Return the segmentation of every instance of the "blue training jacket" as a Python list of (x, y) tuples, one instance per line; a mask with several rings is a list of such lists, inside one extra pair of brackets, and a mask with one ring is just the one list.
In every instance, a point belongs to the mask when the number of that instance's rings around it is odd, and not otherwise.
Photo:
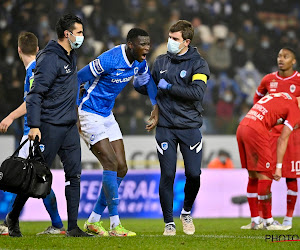
[(56, 125), (70, 125), (77, 122), (77, 106), (76, 101), (78, 92), (77, 75), (77, 56), (75, 50), (72, 50), (69, 56), (66, 50), (54, 40), (53, 40), (48, 43), (46, 47), (38, 53), (36, 61), (36, 66), (34, 74), (34, 81), (31, 89), (26, 98), (27, 118), (28, 126), (32, 128), (40, 128), (41, 121)]
[(156, 99), (159, 109), (159, 119), (158, 126), (170, 128), (182, 129), (193, 128), (200, 128), (202, 125), (202, 111), (203, 113), (202, 102), (206, 87), (207, 79), (209, 78), (210, 74), (209, 68), (206, 61), (202, 58), (197, 49), (193, 47), (189, 47), (188, 51), (183, 55), (173, 55), (169, 53), (158, 56), (154, 63), (152, 70), (152, 77), (157, 85), (161, 79), (165, 79), (168, 83), (172, 84), (172, 88), (163, 90), (159, 88)]

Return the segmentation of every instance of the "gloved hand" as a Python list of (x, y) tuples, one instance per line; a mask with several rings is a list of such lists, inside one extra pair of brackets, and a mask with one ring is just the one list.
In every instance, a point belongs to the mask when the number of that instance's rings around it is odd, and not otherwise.
[(158, 88), (161, 89), (168, 89), (169, 90), (172, 86), (173, 85), (169, 83), (164, 79), (160, 79), (160, 80), (158, 84)]
[(150, 78), (150, 76), (147, 72), (146, 74), (139, 74), (135, 76), (134, 75), (134, 79), (133, 83), (134, 87), (140, 87), (148, 83)]

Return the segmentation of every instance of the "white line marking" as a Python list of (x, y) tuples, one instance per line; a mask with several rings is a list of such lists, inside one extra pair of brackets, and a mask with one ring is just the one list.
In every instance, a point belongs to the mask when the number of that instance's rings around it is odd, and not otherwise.
[[(171, 237), (188, 237), (205, 238), (231, 238), (248, 239), (265, 239), (265, 237), (263, 236), (246, 236), (228, 235), (190, 235), (176, 235)], [(147, 237), (167, 237), (162, 235), (138, 235), (136, 236)]]

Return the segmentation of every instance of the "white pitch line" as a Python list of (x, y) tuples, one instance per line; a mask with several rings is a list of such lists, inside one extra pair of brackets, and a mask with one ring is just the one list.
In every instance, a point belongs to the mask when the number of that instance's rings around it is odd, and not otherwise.
[[(211, 238), (226, 239), (224, 238), (233, 239), (263, 239), (264, 241), (265, 237), (263, 236), (244, 236), (226, 235), (177, 235), (173, 236), (169, 236), (169, 238), (175, 237), (186, 238), (190, 238), (188, 237), (195, 238)], [(165, 236), (161, 234), (153, 235), (141, 235), (137, 234), (137, 237), (160, 237), (168, 238), (168, 236)], [(66, 238), (61, 235), (47, 235), (49, 238), (49, 236), (52, 238)], [(27, 236), (25, 235), (26, 238), (41, 238), (44, 236)], [(97, 236), (93, 238), (102, 238), (101, 236)], [(113, 238), (112, 236), (111, 238)]]
[[(172, 237), (188, 237), (205, 238), (229, 238), (246, 239), (265, 239), (265, 237), (261, 236), (243, 236), (225, 235), (189, 235), (191, 236), (185, 235), (177, 235)], [(167, 236), (161, 235), (138, 235), (136, 236), (149, 237), (165, 237)]]

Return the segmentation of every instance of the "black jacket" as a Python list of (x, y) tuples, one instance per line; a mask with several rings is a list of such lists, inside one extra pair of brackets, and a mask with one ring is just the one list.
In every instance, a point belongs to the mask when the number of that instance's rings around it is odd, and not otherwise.
[(210, 72), (207, 63), (200, 55), (196, 48), (190, 46), (188, 50), (184, 55), (179, 56), (168, 53), (158, 57), (154, 63), (152, 70), (152, 75), (156, 85), (163, 78), (173, 86), (168, 90), (163, 90), (159, 89), (156, 98), (159, 108), (159, 119), (158, 126), (183, 129), (188, 128), (200, 128), (203, 122), (201, 114), (203, 110), (202, 105), (203, 96), (206, 89), (206, 82), (199, 80), (192, 81), (193, 76), (197, 74), (205, 74), (209, 79)]
[(26, 104), (28, 120), (28, 126), (32, 128), (39, 128), (41, 121), (56, 125), (70, 125), (76, 123), (77, 119), (76, 101), (78, 88), (77, 79), (77, 57), (74, 50), (71, 51), (70, 55), (67, 55), (67, 51), (55, 41), (50, 41), (45, 48), (38, 53), (36, 61), (36, 66), (34, 74), (34, 80), (33, 85), (26, 99)]

